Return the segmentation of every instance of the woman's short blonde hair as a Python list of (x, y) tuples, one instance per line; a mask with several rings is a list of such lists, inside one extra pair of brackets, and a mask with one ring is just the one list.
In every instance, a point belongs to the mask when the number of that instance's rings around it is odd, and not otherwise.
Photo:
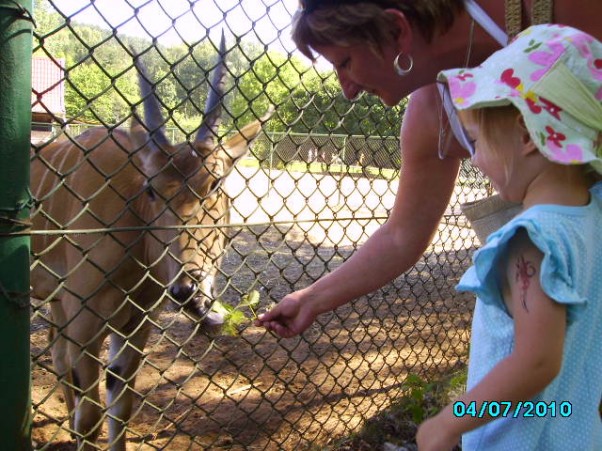
[(380, 53), (383, 44), (396, 35), (393, 18), (390, 14), (385, 13), (385, 9), (397, 9), (404, 13), (413, 27), (417, 29), (429, 43), (437, 33), (445, 33), (452, 25), (458, 13), (464, 10), (464, 0), (378, 0), (347, 3), (343, 0), (334, 4), (330, 3), (314, 9), (309, 13), (301, 9), (293, 17), (292, 37), (299, 50), (310, 59), (314, 59), (313, 47), (324, 45), (348, 46), (360, 43), (368, 45), (373, 51)]

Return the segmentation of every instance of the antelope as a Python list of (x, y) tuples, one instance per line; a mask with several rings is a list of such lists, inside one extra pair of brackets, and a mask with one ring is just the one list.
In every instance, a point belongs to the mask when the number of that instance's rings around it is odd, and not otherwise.
[(33, 297), (50, 300), (52, 324), (49, 336), (54, 369), (61, 384), (70, 418), (71, 431), (77, 437), (78, 449), (94, 449), (105, 416), (99, 397), (100, 350), (104, 340), (110, 335), (109, 354), (106, 372), (106, 408), (109, 425), (109, 442), (112, 450), (126, 450), (125, 428), (131, 415), (135, 380), (152, 323), (166, 297), (174, 300), (204, 326), (219, 326), (225, 318), (211, 310), (215, 276), (227, 243), (226, 235), (217, 226), (228, 223), (231, 201), (222, 188), (222, 183), (237, 162), (246, 154), (253, 139), (260, 133), (265, 117), (246, 126), (229, 139), (217, 140), (217, 128), (220, 122), (225, 73), (225, 48), (222, 35), (219, 59), (213, 75), (203, 121), (193, 142), (171, 145), (166, 137), (158, 100), (138, 55), (134, 57), (144, 109), (144, 121), (134, 113), (129, 133), (119, 129), (97, 128), (85, 132), (72, 141), (57, 142), (33, 152), (31, 173), (32, 189), (38, 203), (32, 215), (34, 230), (45, 231), (32, 237), (32, 249), (35, 257), (31, 274)]

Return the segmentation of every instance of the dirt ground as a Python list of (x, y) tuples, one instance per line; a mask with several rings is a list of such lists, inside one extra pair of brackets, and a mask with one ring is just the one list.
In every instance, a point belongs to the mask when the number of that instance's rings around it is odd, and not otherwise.
[[(171, 450), (273, 450), (318, 449), (359, 429), (364, 421), (388, 406), (400, 393), (402, 383), (409, 372), (430, 375), (443, 373), (465, 361), (472, 297), (455, 293), (454, 287), (469, 261), (473, 247), (470, 233), (457, 217), (447, 217), (434, 244), (424, 258), (409, 272), (384, 288), (321, 317), (301, 338), (282, 340), (251, 324), (251, 312), (244, 310), (249, 319), (236, 336), (210, 336), (199, 330), (198, 325), (172, 305), (166, 305), (152, 333), (137, 380), (138, 399), (128, 429), (128, 450), (166, 449)], [(221, 266), (222, 299), (234, 306), (250, 289), (260, 289), (262, 310), (291, 291), (305, 286), (346, 259), (379, 222), (358, 219), (333, 223), (330, 219), (386, 215), (387, 197), (379, 194), (374, 208), (368, 194), (362, 195), (362, 203), (352, 208), (348, 197), (333, 207), (330, 191), (322, 191), (320, 217), (327, 221), (261, 226), (262, 219), (244, 212), (253, 210), (243, 196), (249, 185), (239, 193), (237, 222), (251, 225), (234, 228), (232, 245)], [(48, 346), (47, 306), (39, 302), (33, 312), (31, 340), (33, 365), (34, 439), (38, 450), (75, 450), (75, 442), (68, 432), (68, 418), (62, 394), (54, 374)], [(312, 215), (306, 210), (316, 203), (306, 201), (297, 213), (287, 209), (286, 216)], [(99, 446), (107, 447), (107, 428), (105, 423)], [(286, 198), (288, 194), (266, 184), (264, 188)], [(104, 377), (101, 373), (101, 399), (104, 399)], [(265, 205), (255, 211), (264, 214), (270, 207)], [(276, 206), (278, 201), (266, 196)]]

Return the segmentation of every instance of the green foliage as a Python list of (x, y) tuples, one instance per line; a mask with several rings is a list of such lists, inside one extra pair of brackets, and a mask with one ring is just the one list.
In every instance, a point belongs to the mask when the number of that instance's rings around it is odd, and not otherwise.
[(336, 440), (333, 445), (321, 449), (321, 451), (344, 451), (355, 450), (382, 449), (384, 443), (388, 442), (400, 446), (406, 446), (415, 444), (415, 436), (419, 424), (427, 418), (434, 415), (452, 400), (465, 391), (467, 371), (463, 368), (450, 374), (438, 380), (428, 381), (415, 374), (409, 374), (402, 385), (403, 395), (398, 399), (394, 400), (389, 408), (379, 413), (366, 421), (362, 429), (356, 434)]
[[(260, 293), (256, 290), (251, 290), (250, 292), (242, 296), (240, 303), (236, 306), (232, 306), (223, 302), (219, 299), (215, 301), (212, 307), (212, 310), (224, 316), (225, 321), (220, 331), (221, 335), (230, 336), (235, 336), (239, 334), (239, 329), (258, 317), (255, 311), (260, 301)], [(248, 309), (252, 315), (250, 318), (245, 315), (243, 309)]]
[[(208, 91), (208, 81), (216, 62), (216, 43), (205, 40), (191, 47), (184, 44), (167, 47), (142, 38), (118, 34), (117, 30), (73, 21), (59, 15), (48, 0), (35, 1), (34, 15), (37, 25), (34, 38), (34, 54), (55, 58), (64, 58), (66, 62), (66, 109), (69, 118), (86, 122), (113, 124), (127, 118), (140, 99), (130, 48), (141, 55), (164, 111), (168, 126), (180, 127), (183, 135), (192, 133), (201, 122)], [(334, 71), (320, 72), (307, 61), (298, 57), (267, 49), (264, 45), (237, 39), (236, 45), (229, 44), (227, 60), (228, 72), (223, 123), (224, 130), (234, 130), (265, 114), (272, 104), (278, 112), (267, 125), (268, 131), (351, 134), (385, 136), (397, 136), (404, 107), (386, 108), (376, 97), (364, 96), (357, 102), (348, 102), (343, 96)]]
[(409, 374), (406, 379), (403, 385), (404, 395), (399, 404), (401, 410), (410, 414), (413, 421), (418, 424), (433, 414), (436, 408), (426, 401), (436, 387), (436, 383), (430, 383), (414, 374)]
[(463, 370), (455, 373), (450, 377), (447, 386), (447, 396), (448, 400), (452, 400), (456, 398), (462, 394), (466, 391), (467, 377), (467, 371)]
[(129, 117), (131, 113), (131, 106), (134, 101), (132, 94), (137, 89), (135, 80), (123, 77), (113, 78), (96, 64), (92, 62), (85, 62), (71, 68), (67, 82), (65, 97), (67, 116), (90, 122), (99, 122), (107, 124), (114, 124), (121, 119)]

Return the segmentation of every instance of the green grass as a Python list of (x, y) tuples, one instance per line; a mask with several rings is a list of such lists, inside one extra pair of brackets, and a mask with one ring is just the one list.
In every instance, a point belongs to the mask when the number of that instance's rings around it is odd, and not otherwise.
[(328, 451), (359, 451), (377, 449), (382, 449), (384, 443), (391, 443), (401, 447), (411, 444), (415, 444), (415, 435), (419, 424), (427, 418), (436, 414), (446, 405), (465, 391), (467, 372), (466, 368), (456, 371), (438, 380), (428, 381), (414, 374), (408, 376), (402, 387), (403, 394), (400, 398), (392, 401), (390, 407), (367, 420), (361, 430), (352, 436), (339, 439), (327, 447), (313, 448), (313, 450)]

